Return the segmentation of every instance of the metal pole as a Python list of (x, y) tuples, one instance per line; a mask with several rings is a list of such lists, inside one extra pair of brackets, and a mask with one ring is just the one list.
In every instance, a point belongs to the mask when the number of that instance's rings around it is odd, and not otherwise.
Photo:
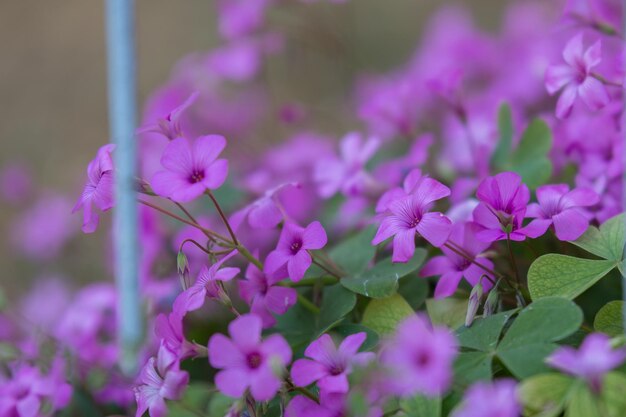
[(121, 350), (120, 365), (125, 372), (131, 373), (137, 368), (136, 353), (142, 337), (142, 329), (139, 290), (138, 285), (138, 247), (137, 243), (138, 215), (134, 183), (137, 157), (135, 141), (136, 115), (135, 47), (134, 40), (134, 0), (106, 0), (106, 20), (108, 67), (109, 124), (112, 141), (117, 145), (113, 154), (116, 169), (115, 180), (116, 205), (113, 213), (114, 231), (115, 278), (118, 291), (118, 312), (117, 316), (118, 336)]

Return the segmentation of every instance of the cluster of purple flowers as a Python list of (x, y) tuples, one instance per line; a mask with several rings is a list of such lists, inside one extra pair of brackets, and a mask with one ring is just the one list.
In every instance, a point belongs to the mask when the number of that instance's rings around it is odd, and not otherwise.
[[(167, 83), (149, 98), (137, 136), (141, 151), (139, 189), (140, 214), (140, 288), (150, 331), (139, 353), (140, 373), (129, 376), (116, 367), (122, 356), (117, 343), (117, 293), (111, 284), (92, 284), (73, 295), (59, 279), (50, 276), (23, 300), (17, 311), (25, 319), (17, 325), (0, 311), (0, 335), (23, 353), (0, 374), (0, 417), (51, 415), (68, 404), (72, 393), (62, 352), (72, 355), (72, 382), (90, 390), (94, 401), (130, 409), (134, 394), (137, 416), (166, 417), (169, 402), (180, 401), (194, 373), (188, 370), (203, 357), (215, 374), (203, 378), (232, 400), (228, 416), (252, 415), (272, 404), (288, 417), (390, 416), (401, 412), (398, 399), (442, 399), (453, 390), (464, 394), (450, 415), (454, 417), (519, 417), (523, 407), (513, 375), (473, 384), (462, 392), (454, 384), (454, 364), (463, 350), (453, 331), (425, 313), (389, 312), (394, 331), (381, 332), (379, 343), (366, 343), (372, 336), (361, 322), (370, 296), (357, 291), (350, 312), (332, 316), (343, 307), (328, 300), (328, 284), (341, 286), (345, 279), (361, 279), (374, 264), (398, 269), (429, 252), (422, 268), (403, 280), (421, 280), (436, 302), (452, 297), (469, 299), (466, 325), (470, 325), (485, 297), (484, 314), (523, 306), (526, 300), (515, 257), (522, 257), (521, 241), (532, 248), (543, 240), (576, 241), (593, 225), (598, 225), (622, 211), (623, 133), (619, 118), (623, 100), (623, 40), (616, 14), (624, 7), (613, 0), (569, 0), (563, 10), (545, 2), (515, 2), (508, 6), (502, 32), (494, 36), (477, 28), (462, 8), (444, 8), (427, 27), (420, 47), (404, 66), (387, 74), (360, 78), (354, 91), (355, 113), (365, 127), (334, 138), (314, 130), (309, 109), (301, 103), (285, 103), (276, 114), (261, 76), (268, 56), (283, 51), (290, 39), (272, 25), (271, 12), (282, 5), (279, 0), (219, 0), (217, 4), (220, 47), (185, 58)], [(12, 233), (15, 248), (26, 258), (49, 262), (62, 251), (76, 229), (67, 215), (72, 207), (63, 197), (47, 193), (40, 199), (32, 199), (32, 179), (17, 165), (0, 172), (0, 198), (24, 210)], [(497, 112), (505, 101), (511, 111), (509, 148), (519, 151), (523, 128), (540, 115), (553, 134), (547, 183), (536, 186), (507, 161), (495, 163), (504, 134)], [(585, 381), (595, 395), (601, 392), (604, 376), (625, 361), (626, 353), (603, 334), (591, 333), (578, 348), (562, 346), (545, 359), (549, 366)], [(73, 211), (82, 211), (84, 233), (96, 233), (101, 214), (115, 207), (113, 145), (104, 145), (87, 167), (87, 181)], [(364, 242), (372, 254), (353, 270), (351, 263), (360, 261), (358, 253), (334, 255), (335, 244), (374, 224), (376, 229)], [(249, 152), (267, 120), (280, 123), (289, 137), (264, 152)], [(202, 319), (231, 315), (227, 335), (198, 325)], [(42, 337), (32, 336), (32, 325), (54, 344), (54, 358), (43, 364), (36, 362), (44, 353)], [(295, 343), (284, 325), (291, 319), (309, 333)], [(389, 280), (396, 284), (400, 275), (390, 268)], [(105, 381), (89, 386), (99, 374)], [(164, 260), (177, 258), (176, 268)], [(303, 310), (315, 317), (309, 324)], [(560, 20), (545, 18), (559, 12)], [(175, 229), (171, 219), (184, 225)]]

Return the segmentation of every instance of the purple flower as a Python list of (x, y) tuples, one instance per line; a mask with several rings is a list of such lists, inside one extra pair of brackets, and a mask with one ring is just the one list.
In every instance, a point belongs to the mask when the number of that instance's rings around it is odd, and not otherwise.
[(583, 49), (583, 33), (577, 35), (568, 42), (563, 52), (563, 57), (567, 65), (552, 65), (547, 68), (545, 76), (545, 82), (546, 88), (551, 95), (564, 87), (557, 103), (556, 112), (557, 118), (564, 118), (570, 115), (575, 100), (579, 96), (590, 110), (598, 110), (608, 104), (610, 99), (605, 87), (602, 82), (595, 78), (591, 70), (601, 62), (601, 41), (599, 40), (585, 51)]
[(253, 228), (259, 228), (264, 229), (269, 228), (273, 228), (279, 224), (285, 216), (284, 210), (281, 205), (279, 198), (281, 191), (293, 187), (299, 187), (299, 183), (284, 183), (270, 189), (264, 193), (264, 195), (245, 207), (233, 214), (230, 219), (230, 224), (236, 231), (247, 217), (248, 224)]
[(361, 134), (353, 132), (346, 135), (340, 142), (340, 158), (333, 156), (319, 160), (315, 167), (314, 174), (315, 181), (318, 185), (318, 194), (324, 198), (329, 198), (339, 192), (347, 196), (355, 196), (378, 189), (377, 182), (365, 170), (365, 166), (368, 161), (375, 153), (380, 145), (380, 140), (374, 136), (364, 140)]
[(298, 359), (292, 366), (291, 375), (295, 385), (300, 386), (306, 386), (316, 381), (321, 391), (327, 393), (347, 393), (349, 389), (348, 376), (352, 371), (352, 364), (358, 364), (362, 365), (374, 359), (374, 353), (370, 352), (357, 353), (366, 338), (366, 333), (362, 332), (345, 337), (338, 349), (329, 335), (325, 334), (310, 344), (303, 354), (312, 359)]
[(261, 47), (258, 43), (247, 40), (241, 40), (232, 42), (211, 52), (207, 58), (207, 64), (211, 71), (220, 76), (226, 79), (241, 82), (250, 81), (258, 74), (261, 62)]
[(33, 191), (33, 181), (30, 171), (26, 166), (19, 163), (12, 163), (0, 169), (0, 199), (11, 204), (16, 205), (23, 203), (30, 197)]
[(393, 338), (381, 354), (381, 361), (389, 369), (389, 388), (398, 395), (405, 396), (420, 393), (431, 396), (442, 394), (448, 387), (451, 381), (453, 361), (457, 354), (457, 345), (455, 337), (446, 327), (431, 327), (427, 319), (421, 316), (415, 315), (404, 320), (399, 326)]
[[(285, 417), (340, 417), (352, 415), (349, 411), (346, 399), (346, 395), (337, 393), (327, 394), (322, 392), (320, 396), (320, 404), (302, 395), (295, 396), (288, 405), (285, 411)], [(381, 417), (383, 413), (382, 409), (378, 407), (370, 407), (367, 414), (362, 417)]]
[(137, 406), (136, 417), (141, 417), (148, 409), (150, 417), (165, 417), (167, 414), (167, 407), (165, 403), (165, 399), (172, 400), (179, 400), (189, 381), (189, 374), (181, 370), (177, 357), (162, 344), (156, 357), (151, 357), (141, 371), (139, 378), (139, 383), (134, 389)]
[(462, 404), (452, 415), (452, 417), (519, 417), (521, 413), (521, 408), (516, 391), (516, 382), (511, 379), (499, 379), (490, 383), (484, 382), (479, 382), (472, 385), (466, 392)]
[(481, 241), (490, 242), (505, 239), (509, 236), (512, 241), (523, 241), (527, 236), (535, 238), (543, 233), (538, 225), (530, 225), (523, 229), (522, 225), (530, 195), (530, 193), (527, 186), (521, 182), (521, 177), (515, 172), (504, 172), (491, 177), (485, 178), (479, 185), (476, 195), (480, 202), (473, 212), (474, 222), (480, 227), (476, 237)]
[(220, 370), (215, 377), (215, 383), (217, 387), (223, 394), (233, 397), (241, 397), (248, 387), (254, 399), (258, 401), (266, 401), (271, 399), (278, 391), (282, 383), (282, 376), (278, 370), (285, 367), (290, 363), (292, 355), (291, 349), (283, 337), (278, 334), (274, 334), (261, 341), (262, 320), (257, 316), (248, 314), (239, 317), (229, 324), (229, 332), (231, 339), (221, 334), (214, 334), (209, 341), (208, 348), (209, 359), (211, 366)]
[(151, 183), (154, 190), (158, 195), (169, 198), (177, 202), (188, 202), (203, 194), (207, 190), (216, 189), (224, 183), (228, 172), (228, 161), (224, 159), (216, 159), (226, 146), (226, 139), (218, 135), (209, 135), (196, 138), (192, 144), (185, 138), (181, 137), (174, 139), (166, 147), (161, 158), (161, 164), (167, 170), (158, 172), (153, 177)]
[(196, 310), (203, 306), (207, 297), (218, 298), (222, 290), (219, 287), (217, 281), (230, 281), (240, 272), (240, 268), (230, 267), (221, 268), (224, 262), (235, 256), (238, 252), (234, 250), (208, 268), (204, 265), (195, 282), (192, 286), (181, 293), (176, 299), (173, 306), (173, 311), (184, 316), (187, 312)]
[(449, 195), (450, 189), (434, 179), (420, 176), (419, 171), (412, 171), (405, 181), (404, 190), (397, 190), (395, 196), (393, 190), (388, 194), (384, 195), (381, 200), (385, 199), (384, 203), (379, 202), (378, 209), (386, 211), (381, 215), (382, 222), (371, 244), (376, 245), (394, 236), (393, 245), (393, 262), (407, 262), (413, 256), (415, 249), (415, 236), (420, 235), (434, 246), (438, 247), (444, 244), (448, 238), (451, 228), (451, 221), (440, 212), (429, 212), (433, 202)]
[(166, 348), (180, 359), (183, 359), (192, 356), (196, 353), (195, 348), (192, 344), (185, 339), (183, 332), (183, 315), (176, 311), (174, 311), (167, 315), (162, 313), (157, 316), (155, 320), (155, 334), (157, 337)]
[(99, 220), (98, 214), (93, 211), (93, 205), (103, 212), (112, 208), (114, 204), (113, 181), (113, 171), (114, 167), (111, 153), (116, 146), (112, 144), (108, 144), (101, 147), (98, 151), (95, 159), (90, 162), (87, 169), (88, 179), (83, 191), (72, 212), (83, 209), (83, 223), (82, 230), (86, 233), (92, 233), (96, 230)]
[(258, 30), (262, 27), (265, 21), (265, 12), (271, 2), (268, 0), (220, 0), (218, 3), (218, 11), (219, 19), (218, 23), (220, 36), (229, 39), (235, 39), (245, 37)]
[[(493, 279), (493, 275), (446, 247), (440, 248), (445, 256), (437, 256), (430, 259), (421, 269), (420, 276), (424, 277), (435, 276), (440, 276), (434, 294), (434, 298), (443, 298), (452, 295), (456, 290), (463, 277), (473, 286), (479, 283), (481, 276), (486, 275)], [(476, 237), (477, 226), (472, 223), (458, 223), (453, 226), (450, 236), (450, 241), (457, 243), (460, 247), (474, 262), (479, 263), (489, 269), (493, 269), (494, 265), (490, 260), (480, 256), (490, 245), (490, 243), (478, 241)], [(488, 291), (492, 285), (488, 279), (483, 279), (482, 284), (484, 289)]]
[(610, 339), (607, 335), (599, 333), (593, 333), (588, 335), (580, 346), (578, 350), (568, 346), (562, 346), (549, 356), (546, 361), (549, 365), (564, 372), (586, 380), (594, 391), (597, 392), (601, 389), (602, 377), (608, 372), (623, 363), (626, 358), (626, 352), (623, 348), (617, 349), (612, 349)]
[(63, 409), (70, 401), (72, 394), (72, 386), (66, 382), (63, 363), (60, 358), (55, 358), (52, 362), (51, 367), (47, 374), (42, 374), (37, 367), (26, 364), (8, 364), (11, 371), (11, 378), (5, 379), (0, 375), (0, 416), (15, 417), (28, 417), (51, 416), (58, 410)]
[(251, 313), (257, 315), (262, 319), (264, 328), (272, 327), (277, 321), (271, 313), (282, 315), (292, 306), (297, 302), (297, 294), (296, 289), (275, 285), (281, 279), (277, 279), (275, 275), (268, 276), (253, 264), (249, 264), (245, 275), (246, 279), (238, 281), (240, 295), (247, 303), (251, 305)]
[(269, 253), (266, 259), (264, 270), (266, 274), (274, 274), (286, 267), (289, 278), (295, 282), (301, 280), (312, 263), (312, 258), (308, 251), (323, 248), (327, 242), (327, 235), (319, 221), (313, 221), (305, 229), (292, 222), (285, 223), (275, 250)]
[(534, 203), (529, 205), (527, 215), (538, 218), (530, 223), (539, 226), (545, 231), (552, 225), (559, 240), (570, 241), (578, 239), (587, 229), (589, 224), (589, 217), (580, 207), (593, 206), (599, 202), (599, 197), (597, 193), (591, 189), (587, 188), (576, 188), (570, 192), (568, 184), (558, 184), (556, 185), (547, 185), (538, 187), (536, 192), (537, 196), (538, 204)]
[(183, 103), (169, 112), (169, 113), (162, 117), (157, 117), (156, 123), (150, 124), (138, 129), (137, 133), (147, 133), (149, 132), (161, 134), (170, 140), (173, 140), (183, 135), (181, 127), (180, 119), (184, 111), (194, 103), (199, 96), (199, 92), (193, 92)]

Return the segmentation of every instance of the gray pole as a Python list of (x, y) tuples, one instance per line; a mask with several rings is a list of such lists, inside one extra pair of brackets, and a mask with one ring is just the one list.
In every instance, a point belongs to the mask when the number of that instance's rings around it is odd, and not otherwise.
[(134, 32), (134, 0), (106, 0), (106, 17), (108, 73), (109, 121), (111, 139), (117, 145), (113, 154), (115, 165), (115, 191), (116, 203), (113, 214), (114, 234), (115, 275), (118, 292), (118, 336), (121, 350), (120, 367), (129, 374), (137, 368), (136, 353), (142, 337), (141, 303), (138, 285), (138, 247), (137, 243), (138, 215), (134, 182), (137, 161), (135, 140), (136, 106), (135, 55)]

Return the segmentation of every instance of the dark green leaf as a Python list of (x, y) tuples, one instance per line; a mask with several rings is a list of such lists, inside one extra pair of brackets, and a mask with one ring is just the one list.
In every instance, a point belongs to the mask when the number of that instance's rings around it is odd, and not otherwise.
[(497, 356), (503, 363), (517, 378), (521, 379), (548, 371), (549, 369), (545, 363), (546, 357), (552, 353), (557, 348), (556, 344), (542, 342), (538, 342), (533, 344), (524, 344), (516, 346), (510, 346), (499, 349)]
[(626, 214), (623, 213), (608, 220), (601, 225), (599, 229), (591, 225), (587, 230), (578, 240), (571, 242), (589, 252), (605, 259), (618, 261), (622, 260), (624, 247), (626, 243)]
[(490, 380), (492, 377), (492, 362), (493, 356), (491, 353), (483, 352), (463, 352), (459, 354), (454, 363), (455, 381), (462, 384), (468, 385), (480, 380)]
[(500, 335), (504, 326), (509, 319), (516, 311), (508, 311), (484, 318), (479, 318), (474, 321), (471, 327), (462, 326), (457, 331), (457, 338), (461, 346), (486, 352), (495, 351), (497, 346)]
[(513, 130), (511, 109), (509, 105), (505, 103), (500, 106), (498, 113), (498, 123), (499, 137), (497, 146), (491, 158), (491, 165), (500, 168), (504, 166), (510, 155), (512, 144)]
[(400, 280), (399, 284), (398, 293), (404, 297), (414, 310), (416, 310), (423, 304), (427, 297), (429, 289), (428, 282), (424, 279), (412, 276), (406, 277)]
[(552, 163), (548, 157), (548, 153), (552, 145), (552, 134), (550, 128), (543, 120), (535, 119), (530, 124), (524, 132), (518, 146), (512, 154), (510, 162), (510, 170), (516, 172), (521, 175), (523, 182), (527, 184), (529, 188), (533, 189), (544, 184), (550, 178), (552, 171)]
[(319, 319), (318, 330), (319, 334), (325, 333), (330, 328), (337, 323), (342, 320), (342, 318), (352, 310), (356, 304), (356, 295), (353, 293), (347, 290), (339, 284), (335, 284), (335, 285), (327, 287), (324, 290)]
[(355, 276), (363, 272), (367, 269), (369, 263), (375, 255), (376, 247), (370, 243), (375, 233), (375, 227), (370, 227), (348, 238), (332, 249), (329, 253), (330, 258), (347, 273), (351, 276)]
[(442, 407), (442, 402), (440, 397), (428, 397), (421, 395), (402, 400), (400, 404), (401, 408), (405, 411), (407, 417), (441, 417)]
[(596, 315), (594, 321), (594, 330), (605, 333), (612, 337), (618, 336), (624, 334), (624, 301), (613, 301), (608, 303), (603, 307), (600, 310)]

